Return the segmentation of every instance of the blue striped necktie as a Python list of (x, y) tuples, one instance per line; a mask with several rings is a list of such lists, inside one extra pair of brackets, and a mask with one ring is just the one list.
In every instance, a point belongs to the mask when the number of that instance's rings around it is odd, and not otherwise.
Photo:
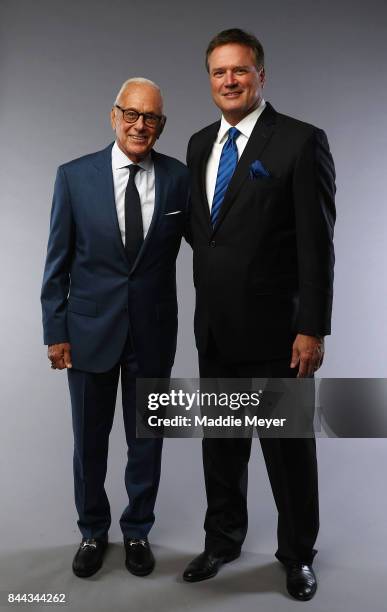
[(235, 142), (240, 134), (239, 130), (233, 126), (228, 132), (228, 137), (226, 142), (223, 147), (219, 163), (215, 189), (211, 211), (211, 221), (213, 227), (215, 225), (218, 219), (221, 207), (228, 185), (237, 165), (238, 159), (238, 150)]

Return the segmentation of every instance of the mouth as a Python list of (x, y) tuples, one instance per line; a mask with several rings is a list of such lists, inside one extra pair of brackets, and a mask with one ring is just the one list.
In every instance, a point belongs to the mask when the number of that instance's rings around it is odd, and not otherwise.
[(230, 99), (239, 97), (239, 94), (240, 96), (242, 92), (238, 91), (232, 91), (234, 92), (229, 92), (222, 94), (225, 97)]
[(141, 143), (145, 143), (147, 140), (147, 136), (141, 136), (129, 134), (129, 138), (135, 142)]

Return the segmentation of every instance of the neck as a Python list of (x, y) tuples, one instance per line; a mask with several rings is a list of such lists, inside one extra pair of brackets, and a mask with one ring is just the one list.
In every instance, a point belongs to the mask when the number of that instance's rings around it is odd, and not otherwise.
[(149, 154), (145, 155), (139, 156), (132, 153), (128, 153), (116, 139), (116, 143), (118, 147), (126, 156), (129, 160), (136, 164), (137, 164), (145, 159), (148, 155)]
[(223, 115), (225, 119), (231, 126), (235, 126), (247, 116), (252, 112), (258, 108), (261, 104), (262, 98), (258, 98), (250, 108), (243, 112), (239, 111), (231, 112), (228, 113), (224, 112)]

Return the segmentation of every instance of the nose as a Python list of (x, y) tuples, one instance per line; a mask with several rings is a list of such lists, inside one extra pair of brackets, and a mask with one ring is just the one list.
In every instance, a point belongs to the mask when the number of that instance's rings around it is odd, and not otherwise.
[(142, 115), (140, 115), (134, 125), (134, 128), (139, 131), (142, 131), (144, 128), (145, 127), (144, 118)]
[(225, 86), (230, 87), (234, 87), (238, 82), (232, 70), (227, 70), (225, 74), (224, 83)]

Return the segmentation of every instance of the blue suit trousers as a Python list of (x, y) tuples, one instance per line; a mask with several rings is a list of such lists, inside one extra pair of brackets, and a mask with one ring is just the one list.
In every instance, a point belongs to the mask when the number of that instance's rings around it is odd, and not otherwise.
[[(136, 377), (142, 376), (128, 338), (119, 362), (111, 370), (101, 373), (93, 373), (72, 369), (68, 369), (68, 377), (72, 408), (72, 417), (74, 437), (74, 457), (73, 461), (74, 475), (75, 502), (79, 518), (78, 525), (83, 537), (105, 539), (111, 523), (110, 505), (104, 486), (107, 468), (109, 436), (113, 422), (119, 377), (121, 373), (123, 418), (128, 449), (125, 482), (129, 502), (122, 514), (120, 524), (124, 536), (130, 538), (143, 538), (147, 536), (154, 522), (154, 509), (159, 483), (161, 467), (162, 439), (136, 439)], [(170, 378), (170, 368), (164, 372), (160, 372), (160, 377)]]

